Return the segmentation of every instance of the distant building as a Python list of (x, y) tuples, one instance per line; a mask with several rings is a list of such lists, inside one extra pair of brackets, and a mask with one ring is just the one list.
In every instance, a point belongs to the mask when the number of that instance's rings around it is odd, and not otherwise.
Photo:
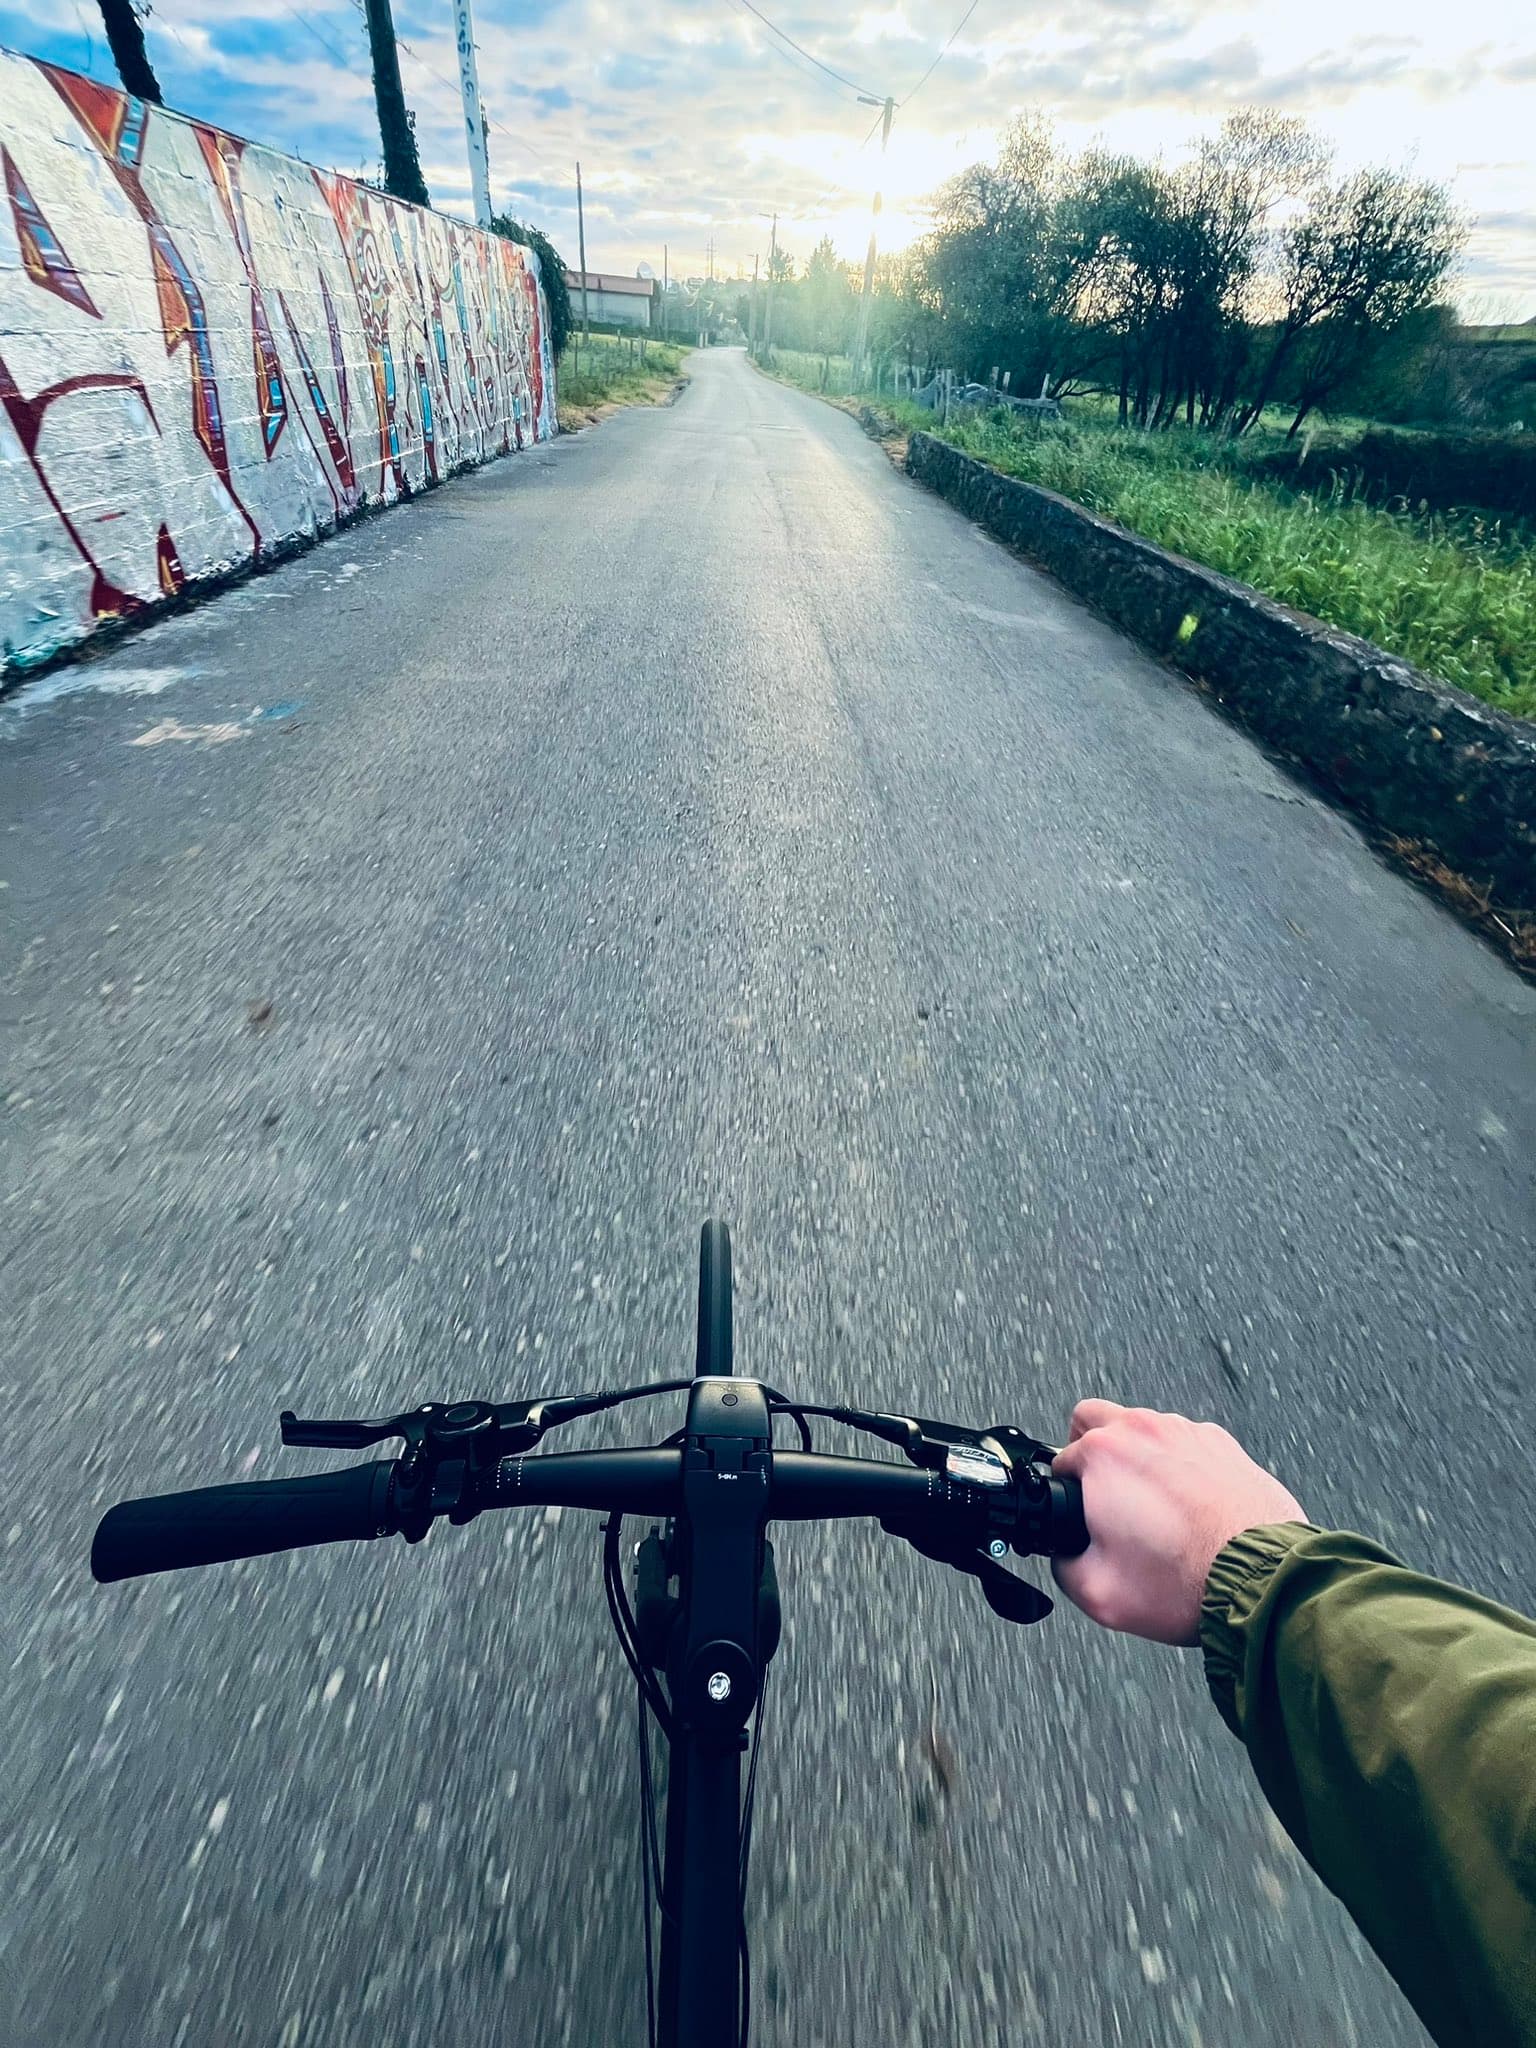
[[(658, 287), (655, 280), (591, 271), (585, 273), (586, 317), (594, 324), (606, 327), (615, 325), (638, 330), (649, 330), (653, 326)], [(573, 318), (579, 326), (583, 316), (583, 272), (567, 268), (565, 278), (571, 299)]]

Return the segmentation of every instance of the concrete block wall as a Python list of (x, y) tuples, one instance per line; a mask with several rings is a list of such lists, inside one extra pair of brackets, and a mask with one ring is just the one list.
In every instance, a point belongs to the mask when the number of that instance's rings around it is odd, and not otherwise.
[(533, 252), (52, 66), (0, 50), (0, 679), (197, 584), (286, 551), (358, 512), (555, 433), (555, 385), (544, 296)]

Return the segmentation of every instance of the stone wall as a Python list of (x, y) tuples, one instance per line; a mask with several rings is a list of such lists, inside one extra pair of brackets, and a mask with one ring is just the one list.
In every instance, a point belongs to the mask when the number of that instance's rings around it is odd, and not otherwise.
[(1505, 907), (1527, 915), (1536, 912), (1536, 725), (1507, 716), (1352, 635), (1299, 614), (1216, 572), (1180, 558), (1053, 493), (1008, 477), (923, 432), (910, 441), (907, 470), (1001, 540), (1017, 548), (1140, 643), (1199, 681), (1255, 735), (1298, 760), (1319, 783), (1380, 831), (1421, 843)]

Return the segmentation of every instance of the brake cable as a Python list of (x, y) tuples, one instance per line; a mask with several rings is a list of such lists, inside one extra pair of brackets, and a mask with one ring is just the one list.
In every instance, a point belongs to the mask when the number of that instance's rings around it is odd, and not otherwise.
[(1040, 1622), (1053, 1612), (1054, 1602), (1030, 1581), (1011, 1572), (1001, 1563), (1010, 1548), (1017, 1508), (1026, 1499), (1036, 1502), (1045, 1495), (1055, 1448), (1010, 1424), (975, 1430), (928, 1419), (837, 1404), (794, 1404), (769, 1392), (770, 1413), (791, 1412), (800, 1423), (809, 1415), (823, 1416), (898, 1446), (913, 1465), (942, 1474), (945, 1480), (966, 1484), (997, 1498), (1000, 1513), (987, 1540), (979, 1544), (934, 1537), (921, 1523), (882, 1517), (882, 1528), (912, 1545), (923, 1556), (977, 1579), (989, 1607), (1001, 1618), (1017, 1624)]

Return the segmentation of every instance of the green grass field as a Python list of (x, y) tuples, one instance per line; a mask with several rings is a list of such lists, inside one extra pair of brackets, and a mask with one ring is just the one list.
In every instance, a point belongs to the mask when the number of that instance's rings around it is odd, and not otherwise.
[(688, 351), (685, 347), (646, 340), (643, 361), (638, 341), (630, 338), (594, 338), (582, 345), (574, 338), (561, 358), (558, 371), (558, 410), (562, 426), (569, 428), (586, 424), (603, 410), (617, 406), (655, 403), (675, 386)]
[[(931, 431), (998, 469), (1062, 494), (1174, 551), (1234, 577), (1285, 603), (1361, 636), (1506, 711), (1536, 718), (1536, 536), (1517, 525), (1462, 514), (1420, 515), (1377, 508), (1334, 491), (1293, 491), (1246, 474), (1246, 465), (1271, 442), (1229, 444), (1188, 432), (1149, 434), (1123, 431), (1091, 413), (1058, 426), (1020, 422), (1005, 414), (955, 414), (946, 428), (922, 407), (882, 398), (905, 431)], [(821, 358), (787, 356), (775, 363), (778, 375), (802, 388), (819, 389)]]

